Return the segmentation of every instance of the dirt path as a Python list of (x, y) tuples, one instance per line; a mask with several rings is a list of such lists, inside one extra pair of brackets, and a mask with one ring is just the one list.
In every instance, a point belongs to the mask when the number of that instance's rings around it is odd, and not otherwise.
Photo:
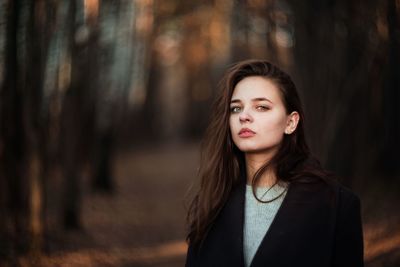
[(116, 184), (116, 192), (112, 195), (96, 194), (85, 191), (82, 210), (83, 218), (84, 232), (70, 233), (62, 237), (68, 244), (64, 245), (69, 249), (58, 252), (52, 253), (50, 257), (42, 258), (41, 264), (48, 266), (100, 267), (109, 266), (179, 267), (184, 265), (186, 252), (185, 233), (185, 218), (184, 199), (186, 191), (195, 175), (198, 163), (198, 144), (178, 144), (158, 147), (145, 147), (132, 151), (122, 152), (118, 154), (114, 161), (114, 172)]

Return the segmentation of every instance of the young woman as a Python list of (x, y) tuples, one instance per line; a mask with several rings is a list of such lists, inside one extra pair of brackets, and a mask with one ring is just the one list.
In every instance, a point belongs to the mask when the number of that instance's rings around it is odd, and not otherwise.
[(189, 231), (187, 239), (189, 245), (186, 262), (187, 267), (227, 266), (310, 267), (356, 267), (363, 266), (363, 242), (359, 198), (347, 189), (336, 183), (312, 156), (307, 145), (304, 133), (304, 114), (296, 88), (290, 77), (277, 67), (268, 62), (259, 60), (251, 60), (238, 63), (228, 70), (220, 84), (220, 91), (212, 112), (211, 121), (204, 140), (199, 175), (200, 181), (199, 190), (191, 204), (188, 215)]

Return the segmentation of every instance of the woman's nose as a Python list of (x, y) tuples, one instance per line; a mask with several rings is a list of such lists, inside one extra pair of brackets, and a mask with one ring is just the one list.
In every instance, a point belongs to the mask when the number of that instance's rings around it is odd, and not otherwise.
[(248, 122), (252, 122), (252, 120), (253, 120), (251, 116), (248, 112), (244, 111), (240, 113), (239, 118), (239, 119), (241, 123)]

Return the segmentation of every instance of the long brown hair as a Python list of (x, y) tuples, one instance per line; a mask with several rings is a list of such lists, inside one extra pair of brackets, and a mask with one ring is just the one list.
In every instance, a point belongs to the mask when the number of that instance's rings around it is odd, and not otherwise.
[(279, 149), (272, 159), (264, 164), (255, 174), (252, 180), (253, 192), (256, 183), (269, 166), (274, 166), (278, 181), (291, 182), (295, 180), (308, 182), (316, 178), (323, 179), (328, 174), (322, 168), (318, 161), (311, 156), (309, 148), (306, 142), (304, 131), (304, 115), (300, 99), (295, 86), (290, 76), (271, 63), (261, 60), (247, 60), (235, 64), (225, 73), (218, 86), (218, 95), (212, 109), (210, 122), (203, 140), (200, 164), (198, 175), (200, 179), (199, 190), (190, 204), (187, 218), (189, 229), (187, 241), (196, 245), (202, 242), (213, 222), (226, 202), (231, 191), (243, 178), (245, 171), (244, 153), (240, 151), (232, 141), (229, 125), (230, 109), (230, 102), (235, 87), (238, 82), (249, 76), (261, 76), (273, 82), (279, 89), (287, 114), (297, 110), (300, 118), (296, 129), (291, 135), (285, 135)]

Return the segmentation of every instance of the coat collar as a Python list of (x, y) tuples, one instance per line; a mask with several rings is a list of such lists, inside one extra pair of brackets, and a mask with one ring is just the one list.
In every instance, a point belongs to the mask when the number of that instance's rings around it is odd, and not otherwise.
[[(288, 190), (285, 197), (274, 218), (267, 232), (263, 238), (258, 249), (254, 256), (251, 266), (253, 266), (257, 260), (261, 255), (265, 258), (265, 251), (269, 254), (273, 254), (274, 248), (278, 242), (282, 239), (286, 232), (285, 222), (289, 220), (293, 219), (291, 214), (288, 208), (296, 197), (296, 186), (292, 184), (288, 184)], [(228, 214), (232, 214), (232, 231), (240, 235), (239, 244), (241, 245), (233, 247), (239, 249), (239, 251), (232, 251), (232, 253), (239, 254), (241, 259), (241, 266), (244, 266), (243, 243), (244, 212), (245, 204), (245, 200), (246, 182), (241, 181), (233, 192), (231, 202), (229, 207), (236, 207), (236, 210), (228, 211)]]
[[(250, 267), (264, 266), (267, 259), (272, 263), (276, 257), (282, 253), (283, 248), (285, 248), (290, 241), (293, 233), (298, 227), (300, 218), (303, 220), (300, 224), (308, 224), (308, 220), (311, 216), (304, 216), (312, 210), (317, 208), (322, 205), (316, 200), (321, 191), (321, 183), (308, 184), (293, 182), (288, 185), (288, 191), (269, 228), (262, 240), (255, 254)], [(244, 266), (243, 243), (244, 212), (246, 183), (242, 180), (235, 188), (232, 193), (231, 197), (227, 204), (226, 209), (223, 216), (229, 216), (223, 220), (225, 222), (230, 221), (229, 226), (224, 225), (230, 229), (225, 228), (226, 233), (233, 234), (238, 238), (231, 239), (232, 243), (226, 256), (233, 255), (238, 255), (237, 260), (241, 262), (239, 266)]]

